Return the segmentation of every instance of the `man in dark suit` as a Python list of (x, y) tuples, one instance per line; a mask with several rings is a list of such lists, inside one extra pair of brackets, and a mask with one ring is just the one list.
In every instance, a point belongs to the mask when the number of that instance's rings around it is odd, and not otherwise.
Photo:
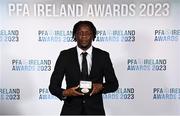
[[(96, 37), (96, 29), (92, 22), (88, 21), (80, 21), (74, 25), (73, 32), (73, 39), (77, 42), (77, 46), (61, 52), (58, 58), (53, 72), (51, 78), (49, 88), (50, 92), (61, 100), (65, 100), (62, 108), (61, 115), (105, 115), (103, 103), (102, 93), (106, 93), (113, 92), (117, 90), (119, 85), (116, 77), (114, 71), (109, 55), (109, 53), (100, 49), (96, 48), (92, 46), (92, 42)], [(85, 83), (83, 86), (92, 86), (92, 88), (86, 89), (88, 88), (79, 89), (81, 85), (80, 80), (82, 83), (82, 79)], [(66, 90), (61, 87), (64, 76), (66, 83)]]

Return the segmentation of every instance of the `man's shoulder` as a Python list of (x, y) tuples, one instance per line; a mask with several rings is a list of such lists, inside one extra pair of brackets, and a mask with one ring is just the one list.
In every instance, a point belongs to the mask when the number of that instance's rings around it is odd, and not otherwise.
[(76, 49), (76, 47), (72, 47), (72, 48), (65, 49), (60, 52), (65, 53), (74, 52)]
[(76, 51), (76, 47), (72, 47), (72, 48), (62, 50), (60, 53), (61, 56), (66, 56), (73, 55)]
[(93, 51), (96, 53), (106, 55), (110, 54), (108, 52), (99, 48), (93, 47)]
[[(108, 52), (102, 49), (95, 47), (93, 47), (93, 51), (94, 53), (103, 54), (105, 55), (110, 54)], [(73, 53), (77, 51), (76, 47), (71, 47), (73, 48), (66, 49), (61, 51), (62, 54), (69, 54)]]

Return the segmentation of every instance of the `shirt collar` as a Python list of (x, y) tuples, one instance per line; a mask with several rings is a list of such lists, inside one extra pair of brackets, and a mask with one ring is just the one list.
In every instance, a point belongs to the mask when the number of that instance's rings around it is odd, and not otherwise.
[(77, 46), (77, 49), (78, 55), (81, 55), (82, 52), (87, 52), (89, 56), (90, 55), (91, 57), (92, 53), (92, 48), (94, 47), (90, 46), (90, 48), (89, 48), (85, 51), (80, 48)]

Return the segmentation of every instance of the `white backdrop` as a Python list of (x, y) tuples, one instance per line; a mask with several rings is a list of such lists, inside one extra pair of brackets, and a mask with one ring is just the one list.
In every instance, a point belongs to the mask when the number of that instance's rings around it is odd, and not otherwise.
[(109, 52), (120, 86), (116, 92), (104, 95), (104, 102), (106, 114), (111, 115), (180, 115), (180, 73), (179, 69), (180, 63), (180, 24), (179, 20), (180, 16), (180, 0), (100, 0), (49, 0), (1, 0), (0, 3), (0, 87), (0, 115), (41, 115), (59, 115), (63, 102), (51, 95), (48, 90), (49, 81), (57, 58), (61, 50), (67, 49), (77, 44), (71, 40), (73, 24), (81, 20), (91, 20), (97, 28), (98, 32), (97, 37), (93, 43), (93, 45)]

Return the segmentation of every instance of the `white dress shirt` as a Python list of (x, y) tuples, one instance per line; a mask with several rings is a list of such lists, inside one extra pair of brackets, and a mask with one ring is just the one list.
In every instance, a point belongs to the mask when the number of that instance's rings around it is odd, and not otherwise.
[(77, 46), (78, 59), (81, 72), (82, 70), (82, 58), (83, 60), (82, 55), (83, 52), (87, 52), (87, 56), (86, 56), (88, 68), (88, 76), (90, 74), (92, 63), (92, 46), (88, 49), (85, 51), (80, 48)]

